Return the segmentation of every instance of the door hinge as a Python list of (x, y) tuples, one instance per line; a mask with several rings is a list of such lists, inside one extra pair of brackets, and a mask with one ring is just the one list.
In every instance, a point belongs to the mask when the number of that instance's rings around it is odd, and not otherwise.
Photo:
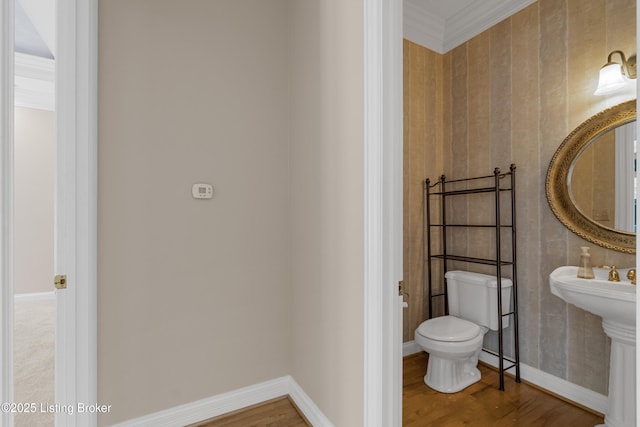
[(399, 281), (398, 286), (399, 284), (399, 296), (404, 296), (406, 294), (404, 288), (404, 281)]
[(66, 289), (67, 287), (67, 276), (65, 275), (56, 275), (54, 280), (54, 284), (56, 289)]
[(402, 299), (402, 305), (403, 309), (408, 307), (408, 303), (406, 300), (409, 296), (405, 289), (405, 285), (404, 280), (400, 280), (398, 284), (398, 289), (399, 295)]

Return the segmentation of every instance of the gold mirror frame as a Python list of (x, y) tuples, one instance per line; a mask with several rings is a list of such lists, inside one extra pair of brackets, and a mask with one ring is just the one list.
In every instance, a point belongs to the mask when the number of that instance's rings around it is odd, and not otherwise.
[(603, 247), (625, 253), (636, 254), (636, 234), (606, 227), (585, 216), (574, 204), (570, 195), (568, 180), (575, 161), (585, 148), (594, 140), (610, 130), (636, 120), (636, 100), (631, 100), (607, 109), (593, 116), (581, 124), (567, 136), (553, 156), (548, 169), (545, 188), (548, 202), (555, 216), (571, 231), (588, 241)]

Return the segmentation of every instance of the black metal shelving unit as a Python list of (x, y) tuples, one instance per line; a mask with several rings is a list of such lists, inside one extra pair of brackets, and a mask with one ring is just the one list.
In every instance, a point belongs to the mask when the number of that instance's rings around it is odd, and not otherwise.
[[(494, 266), (498, 284), (502, 284), (503, 268), (511, 268), (512, 278), (512, 310), (504, 314), (501, 287), (497, 287), (498, 327), (498, 353), (484, 348), (482, 350), (499, 358), (500, 390), (504, 390), (504, 372), (515, 367), (515, 381), (520, 382), (517, 293), (516, 226), (515, 164), (511, 164), (508, 172), (502, 174), (499, 168), (495, 168), (493, 175), (481, 176), (463, 179), (447, 180), (443, 174), (438, 181), (432, 184), (428, 178), (424, 181), (425, 201), (424, 223), (425, 241), (425, 279), (428, 291), (428, 304), (429, 318), (433, 318), (433, 300), (440, 297), (444, 307), (444, 313), (448, 315), (448, 295), (446, 281), (443, 276), (448, 270), (448, 261), (458, 261)], [(447, 231), (452, 228), (486, 228), (495, 230), (495, 258), (480, 258), (452, 254), (447, 251)], [(451, 197), (460, 197), (482, 193), (493, 194), (494, 224), (464, 224), (448, 223), (447, 199)], [(503, 317), (512, 316), (514, 355), (513, 359), (504, 355), (504, 340)], [(434, 281), (432, 271), (432, 263), (437, 260), (443, 263), (442, 292), (434, 293)], [(504, 224), (501, 215), (501, 193), (508, 193), (510, 197), (511, 212), (508, 224)], [(438, 197), (440, 201), (440, 223), (432, 223), (432, 214), (431, 201), (432, 197)], [(501, 250), (503, 230), (511, 231), (511, 254), (503, 254)], [(440, 252), (434, 254), (432, 250), (432, 231), (435, 227), (440, 229)], [(476, 203), (487, 207), (486, 197)], [(466, 188), (456, 189), (457, 185)], [(508, 361), (510, 365), (504, 366)]]

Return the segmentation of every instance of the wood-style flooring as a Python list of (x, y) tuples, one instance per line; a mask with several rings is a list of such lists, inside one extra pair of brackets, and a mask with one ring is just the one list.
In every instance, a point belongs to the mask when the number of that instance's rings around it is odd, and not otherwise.
[(196, 424), (190, 427), (310, 427), (306, 420), (302, 417), (288, 397), (282, 397), (242, 410), (220, 416), (202, 423)]
[[(591, 427), (603, 422), (603, 418), (555, 397), (524, 383), (517, 384), (512, 378), (505, 378), (505, 392), (498, 391), (499, 377), (497, 370), (479, 364), (482, 375), (481, 381), (458, 393), (448, 394), (435, 392), (424, 384), (423, 377), (426, 372), (427, 356), (424, 352), (404, 358), (403, 389), (403, 427), (459, 427), (463, 426), (490, 427)], [(191, 427), (306, 427), (310, 426), (286, 396), (251, 408), (222, 416)]]
[(478, 365), (482, 375), (481, 381), (468, 387), (460, 392), (452, 394), (438, 393), (424, 384), (423, 376), (426, 372), (427, 360), (426, 352), (404, 358), (403, 391), (403, 427), (456, 427), (460, 426), (523, 427), (591, 427), (603, 422), (603, 418), (555, 397), (524, 383), (516, 383), (511, 377), (505, 377), (505, 392), (499, 391), (499, 375), (497, 371), (484, 365)]

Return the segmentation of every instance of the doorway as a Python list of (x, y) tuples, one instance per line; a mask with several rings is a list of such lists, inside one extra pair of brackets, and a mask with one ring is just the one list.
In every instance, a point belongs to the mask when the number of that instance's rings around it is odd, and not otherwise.
[(29, 407), (15, 408), (14, 426), (54, 425), (54, 413), (47, 410), (55, 401), (54, 391), (55, 313), (56, 302), (52, 284), (54, 257), (55, 107), (55, 34), (53, 30), (55, 22), (55, 3), (41, 0), (16, 0), (14, 12), (15, 20), (15, 73), (14, 147), (14, 361), (14, 403), (31, 403)]
[(14, 301), (14, 388), (15, 402), (34, 402), (38, 407), (36, 411), (18, 411), (15, 415), (15, 426), (53, 425), (53, 413), (40, 409), (54, 403), (55, 294), (52, 286), (54, 251), (54, 156), (55, 112), (28, 105), (17, 90), (15, 116), (15, 150), (14, 243), (15, 272)]
[[(79, 404), (91, 404), (97, 401), (96, 283), (97, 185), (97, 107), (96, 53), (97, 49), (97, 1), (58, 0), (56, 7), (56, 51), (57, 68), (56, 85), (61, 92), (56, 100), (55, 199), (55, 250), (53, 274), (67, 274), (67, 288), (59, 291), (56, 297), (55, 403), (58, 407), (77, 408)], [(0, 289), (1, 371), (0, 400), (16, 407), (16, 411), (1, 411), (0, 420), (3, 426), (12, 426), (18, 408), (14, 387), (14, 314), (13, 296), (15, 285), (15, 215), (14, 194), (15, 190), (14, 111), (15, 79), (14, 40), (16, 0), (0, 0), (0, 275), (2, 280)], [(55, 426), (93, 426), (97, 424), (96, 414), (54, 410)]]
[[(57, 182), (59, 201), (55, 208), (69, 210), (65, 224), (56, 224), (65, 233), (58, 233), (55, 274), (67, 273), (69, 288), (58, 300), (57, 322), (67, 326), (58, 328), (57, 340), (61, 343), (60, 348), (70, 348), (65, 359), (56, 356), (57, 365), (56, 394), (61, 404), (97, 401), (97, 253), (97, 0), (59, 0), (57, 10), (58, 46), (58, 86), (60, 93), (57, 103), (58, 119), (57, 142), (65, 145), (56, 163), (70, 173), (63, 178), (70, 183)], [(399, 383), (401, 340), (397, 333), (400, 309), (396, 288), (401, 257), (402, 218), (393, 202), (402, 196), (393, 191), (402, 179), (402, 157), (401, 144), (402, 138), (401, 97), (402, 5), (400, 0), (367, 0), (365, 4), (367, 96), (367, 190), (367, 231), (370, 237), (366, 257), (367, 279), (366, 288), (366, 397), (367, 426), (399, 426)], [(0, 328), (2, 332), (0, 400), (11, 403), (13, 396), (11, 363), (13, 307), (8, 303), (12, 298), (12, 212), (11, 208), (13, 119), (13, 0), (0, 0), (0, 228), (3, 232), (0, 242)], [(74, 417), (56, 417), (56, 426), (96, 426), (95, 413)], [(2, 413), (2, 425), (10, 426), (10, 415)], [(382, 109), (390, 95), (392, 106)]]
[(402, 207), (403, 153), (402, 24), (402, 0), (365, 0), (365, 182), (365, 225), (366, 229), (365, 254), (365, 425), (374, 427), (401, 426), (402, 422), (402, 298), (398, 291), (399, 282), (402, 278), (403, 247), (402, 242), (403, 220)]

